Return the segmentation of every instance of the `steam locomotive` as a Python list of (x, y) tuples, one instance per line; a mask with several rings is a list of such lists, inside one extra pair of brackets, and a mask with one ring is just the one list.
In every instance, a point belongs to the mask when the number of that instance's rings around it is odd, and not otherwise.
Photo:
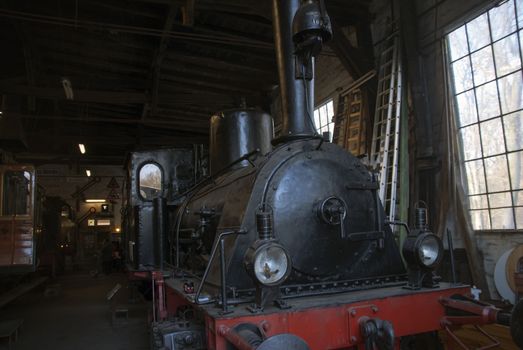
[[(435, 331), (444, 329), (452, 341), (460, 343), (452, 328), (463, 324), (510, 323), (511, 317), (516, 341), (521, 345), (520, 316), (506, 314), (491, 306), (467, 298), (469, 286), (441, 282), (433, 272), (443, 256), (442, 242), (427, 226), (426, 213), (420, 209), (415, 228), (409, 231), (401, 253), (384, 211), (378, 195), (378, 181), (357, 158), (317, 135), (310, 115), (313, 108), (314, 58), (331, 35), (329, 19), (322, 5), (310, 0), (274, 0), (273, 18), (283, 112), (283, 130), (281, 138), (273, 139), (272, 118), (256, 108), (224, 111), (211, 118), (210, 141), (210, 174), (188, 189), (187, 183), (194, 180), (179, 171), (183, 168), (193, 175), (197, 166), (186, 150), (170, 150), (170, 157), (134, 154), (129, 170), (132, 216), (128, 244), (132, 278), (151, 278), (154, 284), (152, 338), (152, 349), (260, 349), (436, 349)], [(163, 176), (154, 199), (140, 193), (139, 173), (150, 163), (155, 163)]]

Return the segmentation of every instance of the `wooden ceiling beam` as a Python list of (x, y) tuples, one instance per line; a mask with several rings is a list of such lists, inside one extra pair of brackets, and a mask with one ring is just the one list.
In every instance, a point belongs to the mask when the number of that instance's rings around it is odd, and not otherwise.
[[(140, 104), (147, 100), (144, 93), (138, 92), (128, 92), (106, 91), (85, 90), (75, 89), (73, 84), (74, 101), (79, 102), (92, 102), (112, 104)], [(49, 99), (64, 100), (66, 99), (64, 90), (59, 88), (39, 87), (35, 87), (24, 85), (12, 85), (0, 84), (0, 92), (6, 94), (35, 96), (40, 98)]]
[[(152, 13), (148, 11), (146, 6), (142, 6), (138, 9), (136, 6), (132, 6), (127, 2), (124, 3), (120, 2), (120, 6), (111, 4), (106, 1), (87, 0), (87, 4), (92, 4), (98, 7), (112, 11), (119, 14), (124, 13), (129, 14), (134, 16), (147, 17), (156, 20), (160, 19), (163, 16), (159, 13)], [(114, 3), (114, 1), (111, 2)]]
[(365, 57), (363, 51), (353, 46), (345, 35), (344, 33), (334, 20), (332, 20), (333, 39), (329, 43), (330, 48), (334, 51), (345, 68), (354, 80), (356, 80), (372, 69), (372, 57)]
[[(171, 121), (161, 120), (145, 120), (145, 121), (138, 119), (130, 120), (132, 119), (126, 119), (106, 118), (90, 116), (87, 118), (81, 118), (69, 116), (57, 115), (32, 115), (9, 112), (9, 115), (12, 116), (23, 119), (46, 120), (50, 120), (71, 121), (77, 123), (104, 123), (128, 125), (142, 125), (157, 128), (168, 128), (176, 130), (179, 127), (184, 127), (189, 126), (193, 129), (198, 129), (204, 132), (207, 128), (208, 122), (203, 120), (177, 120), (174, 115)], [(188, 114), (180, 113), (182, 115), (186, 115)]]
[(140, 67), (140, 63), (136, 62), (111, 62), (107, 61), (107, 57), (89, 57), (78, 54), (68, 53), (53, 51), (42, 52), (42, 61), (47, 62), (51, 61), (66, 66), (73, 64), (77, 64), (85, 66), (91, 69), (98, 69), (108, 71), (118, 72), (126, 74), (135, 74), (146, 75), (148, 69)]
[(127, 50), (119, 48), (117, 49), (109, 43), (105, 43), (101, 41), (93, 42), (82, 40), (62, 40), (51, 39), (44, 35), (42, 36), (36, 35), (37, 39), (35, 41), (39, 50), (46, 52), (48, 50), (63, 54), (72, 54), (85, 55), (89, 57), (96, 58), (108, 61), (135, 63), (146, 65), (148, 62), (147, 56), (143, 54), (138, 54), (132, 50)]
[(228, 61), (223, 59), (206, 56), (196, 55), (191, 55), (184, 52), (176, 51), (168, 51), (167, 55), (167, 59), (174, 64), (181, 62), (182, 63), (189, 63), (195, 66), (206, 67), (210, 69), (224, 70), (238, 72), (241, 74), (258, 75), (262, 76), (273, 73), (276, 77), (276, 70), (273, 65), (257, 66), (250, 64), (242, 64), (235, 60)]
[(151, 97), (149, 113), (145, 113), (145, 109), (148, 107), (148, 103), (144, 105), (144, 113), (142, 113), (142, 120), (150, 113), (155, 114), (158, 106), (159, 90), (159, 86), (160, 84), (162, 63), (164, 59), (169, 41), (170, 40), (167, 34), (170, 32), (174, 24), (175, 18), (179, 8), (178, 4), (172, 3), (169, 7), (168, 13), (163, 27), (163, 31), (157, 48), (154, 56), (151, 68)]

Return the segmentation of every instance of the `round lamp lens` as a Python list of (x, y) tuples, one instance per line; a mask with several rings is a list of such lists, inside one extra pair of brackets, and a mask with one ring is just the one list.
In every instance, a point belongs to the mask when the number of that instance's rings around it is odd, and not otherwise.
[(268, 247), (264, 247), (257, 252), (254, 261), (254, 272), (259, 282), (265, 285), (274, 285), (282, 282), (287, 277), (290, 264), (288, 255), (282, 247), (277, 245), (269, 245)]
[(437, 237), (431, 235), (424, 238), (420, 245), (418, 252), (420, 260), (425, 266), (429, 267), (435, 264), (438, 260), (440, 253), (440, 244)]

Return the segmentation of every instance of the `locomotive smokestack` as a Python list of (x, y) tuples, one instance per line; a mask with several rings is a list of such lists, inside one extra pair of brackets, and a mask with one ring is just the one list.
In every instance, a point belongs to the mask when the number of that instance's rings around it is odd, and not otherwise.
[(330, 39), (332, 35), (329, 18), (324, 9), (323, 2), (319, 4), (313, 0), (273, 0), (273, 24), (277, 63), (278, 67), (283, 120), (282, 135), (279, 141), (312, 136), (316, 134), (316, 130), (313, 119), (314, 103), (314, 59), (321, 49), (322, 43)]

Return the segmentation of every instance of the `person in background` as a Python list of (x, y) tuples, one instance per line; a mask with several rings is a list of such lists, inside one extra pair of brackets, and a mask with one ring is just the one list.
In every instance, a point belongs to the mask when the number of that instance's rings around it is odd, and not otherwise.
[(119, 243), (115, 241), (112, 242), (113, 247), (112, 254), (113, 263), (112, 264), (112, 268), (116, 271), (121, 271), (122, 263), (121, 264), (122, 259), (121, 254)]
[(102, 264), (103, 271), (106, 275), (110, 274), (112, 270), (113, 260), (113, 246), (111, 242), (107, 239), (105, 239), (102, 248), (101, 252)]

